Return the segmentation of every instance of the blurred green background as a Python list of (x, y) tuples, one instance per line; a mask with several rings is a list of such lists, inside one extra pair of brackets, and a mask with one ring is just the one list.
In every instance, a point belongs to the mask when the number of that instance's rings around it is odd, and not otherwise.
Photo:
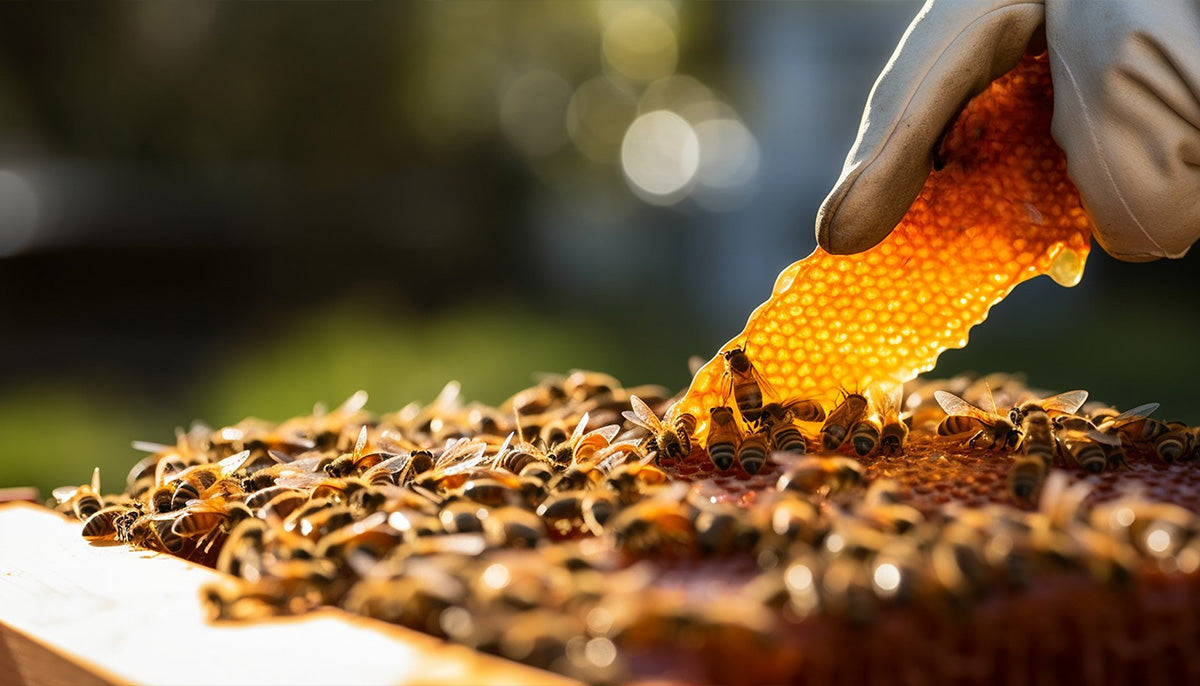
[[(594, 367), (629, 383), (687, 384), (686, 357), (711, 354), (767, 295), (779, 269), (812, 250), (814, 211), (840, 171), (870, 86), (919, 2), (736, 3), (492, 1), (390, 4), (220, 4), (207, 2), (0, 6), (0, 486), (80, 483), (97, 464), (114, 488), (137, 457), (130, 440), (172, 441), (174, 428), (198, 419), (220, 426), (250, 415), (279, 420), (366, 389), (377, 412), (432, 399), (448, 379), (460, 380), (466, 397), (496, 403), (545, 373)], [(1085, 388), (1119, 406), (1159, 400), (1163, 416), (1198, 423), (1196, 259), (1128, 265), (1096, 253), (1079, 287), (1065, 291), (1044, 279), (1022, 286), (973, 332), (970, 348), (945, 354), (935, 373), (1021, 371), (1045, 389)]]

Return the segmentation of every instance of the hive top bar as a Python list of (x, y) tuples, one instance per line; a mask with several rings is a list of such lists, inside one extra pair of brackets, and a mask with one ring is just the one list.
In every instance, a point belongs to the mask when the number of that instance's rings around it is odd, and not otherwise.
[[(207, 623), (198, 590), (202, 584), (227, 577), (214, 571), (170, 556), (118, 546), (92, 547), (79, 537), (79, 526), (43, 508), (24, 504), (0, 505), (0, 661), (0, 681), (32, 684), (55, 683), (239, 684), (256, 683), (317, 684), (464, 684), (570, 684), (565, 678), (451, 645), (430, 636), (328, 609), (306, 615), (251, 623)], [(12, 644), (41, 646), (45, 651), (15, 650)], [(339, 656), (371, 655), (350, 665)]]
[[(1050, 136), (1052, 97), (1048, 61), (1043, 57), (1029, 57), (968, 104), (940, 145), (941, 168), (933, 172), (900, 224), (884, 241), (863, 253), (837, 257), (820, 249), (780, 273), (770, 298), (752, 313), (744, 330), (721, 348), (722, 352), (742, 347), (779, 398), (815, 398), (831, 404), (841, 389), (853, 391), (876, 383), (887, 389), (932, 368), (941, 351), (966, 344), (969, 329), (985, 319), (990, 308), (1021, 282), (1043, 273), (1068, 286), (1078, 283), (1090, 245), (1091, 223), (1068, 176), (1065, 157)], [(690, 413), (699, 418), (698, 434), (706, 433), (709, 407), (726, 404), (730, 385), (720, 353), (701, 368), (673, 414)]]

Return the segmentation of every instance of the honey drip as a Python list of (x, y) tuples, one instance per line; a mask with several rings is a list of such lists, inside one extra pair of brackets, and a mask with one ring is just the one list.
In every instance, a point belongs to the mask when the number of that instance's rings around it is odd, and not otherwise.
[[(932, 368), (943, 350), (966, 345), (969, 329), (985, 319), (990, 309), (1020, 283), (1042, 273), (1069, 287), (1079, 281), (1089, 249), (1092, 224), (1068, 175), (1065, 156), (1051, 138), (1052, 93), (1048, 62), (1044, 56), (1028, 57), (966, 105), (940, 146), (945, 166), (932, 172), (902, 221), (884, 241), (861, 254), (837, 256), (819, 249), (780, 272), (770, 297), (752, 313), (744, 330), (723, 346), (721, 352), (742, 346), (779, 399), (816, 397), (831, 407), (841, 390), (863, 389), (873, 385), (890, 388)], [(702, 367), (673, 413), (690, 412), (698, 418), (697, 435), (706, 434), (709, 407), (733, 403), (720, 353)]]

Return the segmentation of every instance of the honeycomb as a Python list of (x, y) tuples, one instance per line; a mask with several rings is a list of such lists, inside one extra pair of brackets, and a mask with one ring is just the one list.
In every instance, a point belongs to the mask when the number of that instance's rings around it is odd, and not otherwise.
[[(872, 383), (892, 387), (932, 368), (941, 351), (966, 345), (969, 328), (985, 320), (989, 310), (1021, 282), (1045, 273), (1067, 287), (1079, 282), (1089, 249), (1091, 223), (1067, 174), (1065, 155), (1050, 138), (1052, 98), (1048, 61), (1045, 56), (1028, 57), (969, 103), (945, 137), (939, 150), (945, 166), (933, 172), (900, 224), (883, 242), (860, 254), (841, 256), (818, 250), (780, 272), (769, 299), (752, 313), (744, 330), (721, 348), (722, 352), (742, 346), (779, 398), (817, 398), (830, 405), (840, 389), (861, 389)], [(730, 385), (720, 353), (700, 369), (673, 414), (688, 412), (699, 418), (698, 435), (706, 434), (708, 408), (726, 403)]]

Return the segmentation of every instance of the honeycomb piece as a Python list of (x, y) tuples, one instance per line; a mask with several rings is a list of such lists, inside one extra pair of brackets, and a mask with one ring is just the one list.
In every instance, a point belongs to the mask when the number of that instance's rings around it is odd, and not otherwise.
[[(990, 308), (1021, 282), (1044, 273), (1067, 287), (1078, 283), (1090, 245), (1091, 223), (1067, 174), (1065, 155), (1050, 137), (1052, 97), (1048, 62), (1044, 56), (1028, 57), (966, 106), (940, 145), (944, 167), (932, 173), (900, 224), (882, 243), (858, 255), (834, 256), (818, 248), (810, 256), (787, 267), (778, 277), (770, 298), (752, 313), (744, 331), (722, 346), (722, 351), (742, 346), (779, 398), (817, 398), (830, 405), (841, 389), (862, 389), (873, 383), (892, 387), (932, 368), (942, 350), (966, 345), (969, 328), (985, 319)], [(726, 402), (730, 384), (719, 354), (701, 368), (673, 413), (690, 412), (698, 418), (697, 435), (705, 435), (709, 408)]]

